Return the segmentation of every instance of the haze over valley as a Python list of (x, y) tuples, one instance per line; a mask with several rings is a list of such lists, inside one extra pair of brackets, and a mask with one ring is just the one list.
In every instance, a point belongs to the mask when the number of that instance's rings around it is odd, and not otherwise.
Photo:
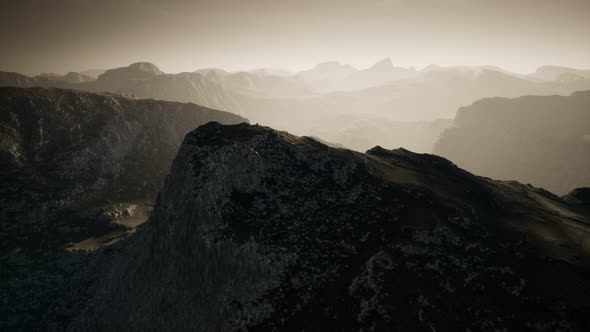
[[(517, 97), (523, 95), (568, 95), (573, 92), (590, 89), (590, 75), (588, 71), (562, 67), (545, 66), (528, 75), (519, 75), (491, 66), (476, 67), (472, 66), (443, 67), (432, 64), (421, 70), (394, 67), (391, 59), (387, 58), (366, 69), (359, 69), (336, 62), (318, 64), (311, 69), (294, 73), (283, 71), (263, 70), (230, 72), (219, 69), (202, 69), (176, 74), (165, 74), (153, 63), (135, 63), (128, 66), (106, 70), (96, 78), (84, 74), (71, 72), (63, 76), (53, 75), (41, 75), (30, 77), (13, 73), (0, 73), (0, 85), (25, 87), (34, 86), (56, 87), (96, 92), (112, 92), (131, 98), (146, 98), (193, 103), (242, 115), (254, 122), (302, 135), (312, 135), (362, 152), (378, 144), (390, 148), (405, 147), (418, 152), (432, 152), (434, 144), (443, 130), (450, 126), (458, 108), (469, 105), (481, 98), (492, 97)], [(356, 82), (352, 88), (348, 82)]]

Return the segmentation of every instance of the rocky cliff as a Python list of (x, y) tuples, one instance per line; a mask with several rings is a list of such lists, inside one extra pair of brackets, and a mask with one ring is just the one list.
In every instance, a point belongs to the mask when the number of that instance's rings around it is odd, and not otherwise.
[(212, 121), (230, 124), (248, 121), (233, 114), (209, 109), (195, 105), (151, 100), (132, 100), (113, 95), (40, 88), (0, 88), (0, 265), (0, 314), (0, 329), (14, 329), (19, 323), (33, 323), (38, 317), (35, 311), (48, 302), (71, 272), (55, 271), (62, 268), (55, 260), (63, 248), (80, 249), (94, 249), (119, 238), (146, 219), (157, 192), (161, 187), (185, 134), (201, 124)]
[(150, 218), (133, 237), (106, 252), (71, 301), (55, 311), (61, 319), (52, 323), (52, 329), (89, 330), (193, 330), (202, 331), (269, 330), (448, 331), (465, 330), (586, 330), (590, 328), (588, 295), (590, 290), (589, 217), (585, 212), (549, 192), (514, 182), (496, 181), (472, 175), (443, 158), (375, 147), (364, 154), (326, 146), (314, 140), (258, 126), (209, 123), (187, 134)]

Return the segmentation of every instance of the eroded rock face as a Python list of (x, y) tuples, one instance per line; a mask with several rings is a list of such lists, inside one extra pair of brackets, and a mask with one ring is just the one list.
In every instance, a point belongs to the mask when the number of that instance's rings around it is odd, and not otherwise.
[(75, 268), (63, 262), (62, 257), (77, 264), (79, 257), (62, 253), (64, 247), (79, 243), (78, 249), (94, 248), (103, 243), (109, 243), (126, 234), (127, 230), (146, 219), (157, 192), (161, 187), (186, 133), (198, 126), (212, 120), (229, 124), (248, 121), (233, 114), (209, 109), (195, 105), (151, 100), (132, 100), (112, 95), (39, 88), (0, 88), (0, 297), (4, 299), (0, 303), (0, 330), (32, 329), (31, 324), (39, 320), (43, 306), (52, 301), (55, 291), (64, 286)]
[(491, 330), (498, 329), (523, 330), (588, 329), (590, 306), (587, 300), (590, 260), (586, 240), (590, 232), (588, 216), (571, 210), (568, 204), (546, 191), (512, 182), (501, 182), (473, 176), (440, 157), (416, 154), (402, 149), (392, 151), (376, 147), (364, 154), (328, 147), (314, 140), (258, 126), (208, 124), (191, 132), (184, 141), (150, 218), (135, 235), (108, 252), (108, 266), (97, 263), (94, 269), (104, 271), (90, 289), (77, 290), (89, 298), (88, 302), (75, 295), (77, 309), (66, 312), (73, 318), (52, 325), (56, 330), (68, 326), (70, 330), (308, 330)]
[[(21, 221), (32, 215), (41, 213), (51, 205), (66, 207), (70, 204), (82, 205), (105, 200), (116, 201), (151, 200), (160, 188), (185, 134), (197, 126), (210, 121), (220, 121), (226, 123), (239, 123), (247, 120), (233, 114), (204, 108), (196, 105), (149, 100), (131, 100), (115, 96), (70, 91), (66, 90), (35, 88), (29, 89), (1, 88), (0, 93), (0, 118), (1, 128), (0, 159), (3, 169), (1, 177), (4, 192), (2, 196), (3, 215)], [(32, 209), (19, 209), (20, 205), (34, 203), (23, 196), (30, 196), (35, 202)]]

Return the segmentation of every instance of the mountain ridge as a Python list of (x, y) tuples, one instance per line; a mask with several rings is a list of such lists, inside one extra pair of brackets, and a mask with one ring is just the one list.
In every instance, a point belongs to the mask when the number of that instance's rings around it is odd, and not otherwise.
[[(299, 137), (267, 128), (243, 124), (227, 126), (212, 122), (187, 134), (151, 217), (137, 234), (108, 255), (113, 265), (92, 270), (105, 270), (91, 291), (89, 300), (75, 305), (83, 310), (69, 313), (72, 319), (67, 329), (142, 329), (146, 327), (184, 329), (197, 326), (201, 331), (255, 329), (270, 330), (396, 328), (403, 330), (467, 328), (472, 329), (527, 329), (561, 328), (581, 330), (589, 326), (587, 300), (590, 256), (583, 242), (590, 231), (590, 218), (550, 192), (513, 182), (496, 181), (472, 175), (442, 157), (376, 147), (363, 154), (347, 150), (330, 148), (311, 138)], [(554, 288), (554, 281), (566, 277), (569, 282)]]

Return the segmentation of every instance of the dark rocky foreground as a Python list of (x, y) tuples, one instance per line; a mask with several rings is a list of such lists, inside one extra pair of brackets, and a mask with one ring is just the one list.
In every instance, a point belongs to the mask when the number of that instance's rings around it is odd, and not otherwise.
[(227, 126), (211, 122), (187, 134), (149, 220), (134, 235), (100, 253), (45, 320), (52, 330), (168, 330), (229, 331), (234, 330), (337, 331), (428, 331), (487, 330), (586, 331), (590, 329), (590, 230), (587, 210), (543, 190), (513, 182), (496, 181), (471, 175), (441, 157), (417, 154), (401, 149), (391, 151), (376, 147), (363, 154), (326, 146), (312, 139), (245, 124)]
[(186, 133), (205, 122), (216, 121), (228, 124), (248, 121), (242, 117), (190, 104), (149, 100), (132, 100), (109, 94), (98, 94), (46, 88), (0, 88), (0, 330), (27, 330), (39, 328), (39, 320), (48, 305), (69, 286), (69, 279), (88, 259), (88, 251), (116, 241), (130, 232), (147, 218), (157, 192), (161, 187)]

